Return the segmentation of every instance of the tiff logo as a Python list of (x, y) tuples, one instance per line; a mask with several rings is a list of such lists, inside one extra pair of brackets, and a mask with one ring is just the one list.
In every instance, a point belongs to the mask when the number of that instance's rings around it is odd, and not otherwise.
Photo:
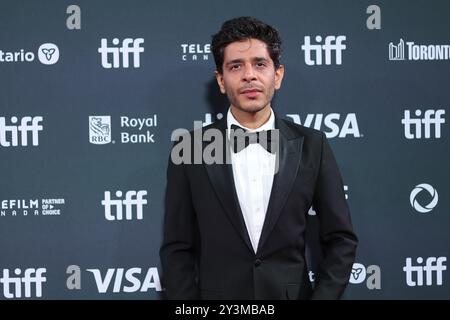
[(342, 51), (346, 49), (346, 45), (342, 43), (346, 40), (346, 36), (341, 35), (336, 37), (337, 36), (329, 36), (325, 37), (325, 44), (320, 44), (322, 41), (322, 36), (315, 36), (315, 41), (319, 44), (311, 44), (310, 36), (304, 36), (304, 44), (300, 47), (305, 53), (305, 63), (308, 65), (322, 65), (323, 61), (322, 54), (323, 53), (325, 60), (325, 65), (332, 65), (332, 53), (335, 52), (335, 65), (342, 65)]
[[(403, 269), (406, 274), (406, 282), (408, 286), (423, 286), (423, 282), (424, 274), (425, 272), (426, 283), (427, 287), (433, 285), (433, 273), (435, 274), (436, 282), (438, 286), (442, 285), (442, 277), (443, 271), (448, 270), (444, 263), (448, 259), (445, 257), (430, 257), (426, 259), (425, 267), (420, 265), (424, 262), (422, 257), (418, 257), (416, 260), (419, 265), (415, 266), (412, 265), (412, 258), (406, 258), (406, 264)], [(414, 273), (416, 276), (414, 281), (413, 277)]]
[[(12, 125), (6, 125), (6, 117), (0, 117), (0, 145), (4, 147), (15, 146), (28, 146), (28, 133), (31, 133), (32, 145), (36, 147), (39, 143), (38, 137), (39, 138), (38, 132), (43, 130), (43, 126), (39, 123), (43, 121), (43, 117), (39, 116), (34, 117), (24, 116), (20, 121), (20, 125), (16, 125), (18, 122), (18, 118), (14, 116), (10, 118)], [(20, 145), (19, 142), (19, 132), (20, 134)]]
[[(109, 47), (107, 43), (108, 42), (106, 38), (101, 38), (101, 47), (97, 50), (101, 55), (101, 63), (104, 68), (118, 68), (121, 66), (120, 61), (120, 54), (122, 58), (122, 68), (129, 68), (129, 55), (132, 55), (133, 59), (133, 68), (140, 68), (140, 53), (144, 52), (144, 48), (140, 45), (144, 43), (144, 38), (131, 39), (133, 38), (125, 38), (122, 43), (122, 47)], [(115, 46), (119, 45), (120, 42), (118, 38), (114, 38), (111, 43)], [(112, 64), (110, 58), (108, 57), (112, 56)]]
[(443, 117), (445, 114), (445, 110), (442, 109), (438, 110), (425, 110), (423, 118), (421, 118), (422, 114), (422, 110), (416, 110), (415, 114), (417, 118), (412, 118), (410, 114), (410, 110), (404, 110), (404, 117), (401, 121), (402, 124), (404, 124), (404, 134), (407, 139), (418, 139), (422, 138), (422, 127), (424, 131), (424, 138), (431, 138), (431, 130), (434, 125), (434, 138), (441, 138), (441, 125), (445, 123), (445, 119)]
[(28, 298), (32, 297), (32, 290), (33, 286), (35, 290), (35, 297), (42, 297), (42, 284), (46, 281), (46, 277), (42, 276), (46, 273), (46, 268), (37, 268), (39, 269), (31, 268), (25, 269), (23, 276), (22, 276), (22, 271), (20, 268), (16, 268), (14, 271), (15, 276), (10, 276), (10, 273), (9, 269), (3, 269), (3, 273), (1, 277), (0, 276), (0, 281), (3, 285), (3, 296), (8, 299), (13, 298), (22, 298), (22, 293), (24, 290), (24, 297)]
[[(110, 191), (104, 191), (104, 200), (101, 201), (101, 203), (105, 208), (105, 218), (110, 221), (117, 220), (123, 220), (123, 207), (125, 207), (125, 219), (130, 221), (133, 217), (133, 206), (137, 207), (136, 208), (136, 217), (139, 221), (143, 219), (143, 207), (148, 201), (143, 197), (147, 195), (147, 191), (143, 190), (139, 191), (135, 191), (131, 190), (126, 192), (124, 200), (120, 199), (123, 195), (122, 191), (118, 190), (115, 194), (119, 199), (112, 201)], [(115, 216), (112, 212), (112, 207), (115, 207)]]
[(403, 39), (400, 39), (400, 41), (398, 45), (394, 45), (391, 41), (391, 43), (389, 43), (389, 60), (397, 61), (404, 60), (405, 60), (405, 52), (404, 43)]

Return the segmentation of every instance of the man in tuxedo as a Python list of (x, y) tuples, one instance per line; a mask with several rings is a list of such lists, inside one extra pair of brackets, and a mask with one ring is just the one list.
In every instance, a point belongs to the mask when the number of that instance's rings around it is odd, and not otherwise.
[[(166, 207), (163, 242), (160, 251), (164, 290), (169, 299), (339, 299), (348, 283), (357, 245), (357, 238), (352, 228), (349, 210), (345, 198), (342, 181), (337, 164), (325, 136), (322, 132), (295, 124), (277, 117), (272, 110), (271, 103), (275, 91), (281, 87), (285, 67), (280, 64), (281, 40), (276, 29), (254, 18), (243, 17), (226, 21), (211, 42), (217, 70), (215, 74), (221, 92), (228, 96), (230, 107), (226, 117), (200, 130), (213, 130), (222, 134), (223, 138), (195, 140), (195, 131), (183, 136), (172, 150), (167, 172)], [(305, 233), (308, 211), (313, 204), (320, 224), (320, 240), (324, 257), (317, 271), (313, 289), (309, 280), (305, 250)], [(180, 160), (192, 151), (204, 155), (213, 142), (221, 141), (227, 161), (194, 163)], [(178, 152), (188, 140), (190, 147)], [(232, 143), (237, 140), (243, 143)]]

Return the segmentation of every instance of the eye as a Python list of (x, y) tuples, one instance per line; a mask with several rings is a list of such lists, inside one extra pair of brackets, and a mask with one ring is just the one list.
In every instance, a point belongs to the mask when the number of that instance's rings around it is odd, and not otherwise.
[(264, 62), (257, 62), (256, 66), (259, 68), (261, 68), (266, 67), (266, 63)]
[(230, 70), (237, 70), (241, 67), (240, 66), (239, 64), (234, 64), (236, 65), (231, 65), (230, 68)]

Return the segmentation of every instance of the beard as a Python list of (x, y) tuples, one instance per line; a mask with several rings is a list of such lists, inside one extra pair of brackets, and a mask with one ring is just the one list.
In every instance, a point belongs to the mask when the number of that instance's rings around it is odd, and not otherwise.
[(230, 103), (239, 110), (243, 112), (252, 113), (256, 113), (262, 110), (269, 105), (273, 97), (274, 93), (274, 89), (272, 89), (270, 93), (264, 90), (259, 94), (263, 96), (258, 99), (250, 99), (245, 97), (245, 96), (238, 93), (227, 91), (227, 96)]

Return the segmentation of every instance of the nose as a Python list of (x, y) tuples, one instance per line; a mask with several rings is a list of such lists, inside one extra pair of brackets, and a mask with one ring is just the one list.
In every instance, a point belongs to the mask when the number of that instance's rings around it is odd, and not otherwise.
[(256, 80), (256, 76), (252, 66), (250, 65), (246, 65), (243, 73), (242, 80), (246, 82), (250, 82), (254, 80)]

